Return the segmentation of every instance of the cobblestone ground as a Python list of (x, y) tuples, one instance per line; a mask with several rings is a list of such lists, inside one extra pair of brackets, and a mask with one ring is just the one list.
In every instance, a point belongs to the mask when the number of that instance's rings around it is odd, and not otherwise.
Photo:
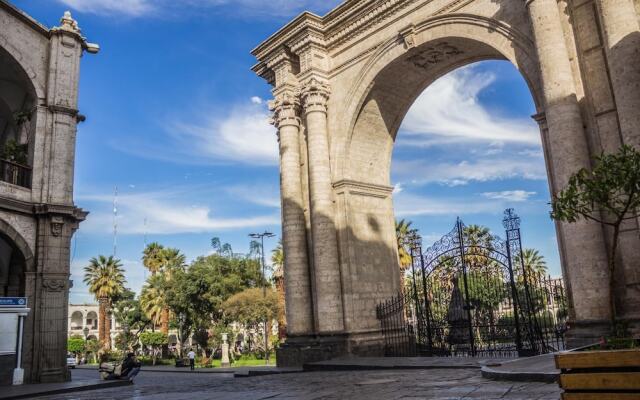
[[(522, 399), (558, 400), (560, 393), (557, 384), (501, 382), (483, 379), (478, 370), (394, 370), (390, 371), (355, 371), (299, 373), (247, 378), (235, 378), (226, 374), (200, 374), (141, 372), (134, 386), (45, 397), (41, 399), (69, 399), (88, 400), (159, 399), (166, 400), (199, 399), (246, 400), (274, 399), (355, 400), (402, 399), (406, 400), (429, 399)], [(96, 371), (77, 370), (73, 372), (75, 379), (96, 378)]]

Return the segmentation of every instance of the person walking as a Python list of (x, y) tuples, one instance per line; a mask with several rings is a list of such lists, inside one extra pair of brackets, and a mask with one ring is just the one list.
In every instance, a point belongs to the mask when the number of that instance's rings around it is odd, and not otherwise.
[(187, 355), (189, 359), (190, 369), (193, 371), (195, 368), (195, 353), (192, 348)]

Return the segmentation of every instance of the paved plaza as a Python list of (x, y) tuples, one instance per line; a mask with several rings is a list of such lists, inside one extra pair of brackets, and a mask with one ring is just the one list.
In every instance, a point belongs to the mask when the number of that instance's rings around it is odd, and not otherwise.
[[(523, 399), (559, 399), (560, 391), (557, 384), (501, 382), (483, 379), (478, 370), (395, 370), (391, 371), (349, 371), (296, 373), (247, 378), (235, 378), (230, 374), (199, 374), (142, 372), (133, 386), (44, 397), (42, 399), (94, 400), (123, 399), (213, 399), (236, 400), (281, 399), (364, 399), (368, 400), (381, 399)], [(96, 376), (97, 372), (89, 370), (77, 370), (73, 372), (74, 379), (89, 379)]]

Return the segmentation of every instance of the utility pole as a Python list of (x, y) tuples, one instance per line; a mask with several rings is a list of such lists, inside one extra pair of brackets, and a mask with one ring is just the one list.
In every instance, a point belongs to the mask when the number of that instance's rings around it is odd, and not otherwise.
[(113, 211), (113, 257), (116, 258), (117, 254), (117, 232), (118, 226), (117, 222), (118, 214), (117, 204), (118, 196), (118, 188), (116, 185), (114, 190)]

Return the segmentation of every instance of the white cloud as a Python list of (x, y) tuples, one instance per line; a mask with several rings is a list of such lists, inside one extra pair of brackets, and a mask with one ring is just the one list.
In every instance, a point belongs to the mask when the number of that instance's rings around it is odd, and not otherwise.
[(140, 16), (151, 12), (155, 10), (155, 6), (151, 0), (57, 0), (60, 2), (80, 12), (100, 14), (104, 13), (111, 14), (123, 14), (131, 16)]
[(266, 2), (262, 0), (56, 0), (80, 12), (99, 14), (117, 14), (135, 17), (147, 16), (160, 13), (171, 14), (181, 13), (190, 10), (196, 10), (204, 8), (215, 8), (233, 7), (235, 11), (241, 11), (229, 15), (236, 16), (256, 15), (269, 16), (291, 16), (304, 10), (309, 9), (322, 14), (338, 4), (341, 0), (273, 0)]
[(438, 183), (453, 186), (465, 185), (471, 182), (481, 182), (517, 178), (533, 180), (543, 180), (547, 178), (544, 162), (539, 158), (523, 157), (516, 158), (510, 157), (501, 157), (499, 158), (479, 158), (469, 161), (437, 163), (422, 159), (414, 160), (395, 160), (393, 166), (394, 177), (402, 181), (410, 181), (415, 184), (421, 184)]
[[(278, 225), (280, 221), (279, 211), (264, 215), (248, 215), (244, 213), (239, 217), (230, 217), (220, 215), (208, 205), (202, 204), (195, 204), (191, 201), (185, 202), (185, 194), (189, 193), (192, 198), (198, 194), (195, 188), (179, 188), (172, 191), (162, 191), (133, 194), (123, 194), (118, 196), (118, 231), (123, 234), (169, 234), (202, 233), (217, 230), (228, 230)], [(106, 233), (111, 232), (113, 217), (109, 206), (113, 200), (111, 195), (96, 194), (98, 195), (77, 195), (77, 201), (102, 203), (103, 207), (91, 207), (96, 211), (89, 215), (86, 222), (81, 225), (81, 232)], [(146, 217), (146, 226), (144, 222)]]
[(522, 202), (526, 201), (531, 197), (537, 194), (536, 192), (532, 192), (521, 190), (515, 190), (511, 191), (487, 192), (482, 194), (485, 198), (500, 200), (505, 200), (513, 202)]
[(281, 208), (281, 202), (278, 188), (274, 186), (260, 185), (236, 185), (226, 189), (227, 193), (236, 198), (257, 205), (274, 208)]
[(477, 200), (471, 201), (467, 198), (437, 198), (412, 194), (404, 192), (394, 197), (394, 207), (396, 216), (401, 217), (456, 215), (463, 215), (487, 213), (494, 213), (500, 209), (498, 202), (490, 200)]
[(404, 189), (403, 185), (400, 183), (398, 183), (394, 185), (393, 190), (393, 194), (395, 195), (401, 193)]
[(455, 71), (439, 79), (426, 89), (424, 93), (417, 99), (404, 120), (399, 138), (399, 144), (410, 145), (431, 146), (436, 144), (491, 142), (495, 148), (491, 151), (497, 152), (500, 144), (508, 142), (530, 145), (540, 145), (540, 136), (538, 126), (529, 118), (510, 118), (499, 116), (497, 110), (490, 110), (479, 102), (479, 94), (490, 86), (496, 79), (494, 74), (477, 72), (473, 65)]
[[(112, 140), (111, 145), (117, 150), (140, 157), (182, 164), (206, 165), (235, 164), (270, 166), (278, 166), (279, 153), (276, 130), (269, 122), (270, 115), (264, 102), (248, 101), (244, 104), (234, 107), (222, 114), (218, 111), (204, 112), (198, 114), (211, 115), (204, 119), (187, 121), (185, 117), (164, 123), (166, 132), (155, 136), (152, 141), (144, 141), (134, 135), (130, 135), (124, 139)], [(190, 178), (186, 174), (185, 179)]]
[(170, 134), (174, 142), (171, 148), (171, 152), (175, 152), (175, 144), (193, 162), (194, 155), (203, 161), (216, 162), (223, 161), (254, 165), (278, 165), (279, 153), (276, 132), (275, 128), (269, 124), (270, 115), (263, 104), (254, 102), (249, 105), (244, 105), (234, 109), (227, 115), (223, 117), (214, 117), (200, 122), (190, 123), (181, 121), (174, 123)]

